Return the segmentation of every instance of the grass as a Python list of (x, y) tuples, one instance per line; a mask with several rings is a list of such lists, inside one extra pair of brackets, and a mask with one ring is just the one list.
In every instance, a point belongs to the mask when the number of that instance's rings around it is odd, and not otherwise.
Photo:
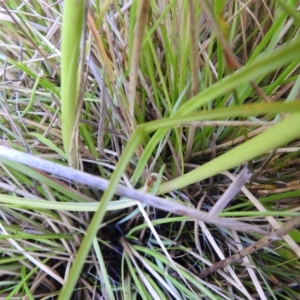
[[(294, 299), (298, 299), (299, 290), (300, 224), (299, 201), (299, 143), (300, 129), (299, 75), (300, 19), (297, 13), (297, 1), (224, 1), (145, 1), (96, 1), (88, 7), (85, 1), (44, 2), (37, 0), (29, 2), (11, 0), (1, 3), (1, 35), (0, 182), (0, 230), (1, 272), (0, 299)], [(251, 178), (242, 179), (241, 171), (244, 165), (248, 166)]]

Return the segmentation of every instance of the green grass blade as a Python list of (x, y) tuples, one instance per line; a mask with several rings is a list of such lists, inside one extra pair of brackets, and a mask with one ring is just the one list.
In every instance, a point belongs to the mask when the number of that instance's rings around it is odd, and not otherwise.
[(77, 150), (76, 139), (72, 141), (72, 136), (75, 129), (75, 125), (78, 106), (77, 99), (78, 101), (78, 69), (80, 49), (80, 41), (82, 32), (85, 7), (85, 1), (83, 0), (74, 1), (70, 0), (66, 0), (64, 3), (63, 24), (62, 29), (62, 42), (61, 46), (62, 58), (61, 67), (62, 71), (61, 82), (61, 113), (62, 135), (65, 151), (69, 161), (69, 164), (76, 168), (77, 168)]
[(225, 170), (235, 167), (271, 150), (284, 145), (292, 141), (300, 136), (300, 113), (298, 112), (292, 114), (282, 121), (266, 131), (246, 142), (238, 146), (213, 160), (194, 170), (186, 174), (171, 181), (161, 184), (159, 191), (162, 193), (166, 193), (189, 185), (215, 175)]

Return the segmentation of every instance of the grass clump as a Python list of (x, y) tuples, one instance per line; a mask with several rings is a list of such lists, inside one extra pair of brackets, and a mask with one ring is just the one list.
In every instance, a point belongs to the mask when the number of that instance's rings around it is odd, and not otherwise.
[(1, 299), (174, 299), (297, 299), (299, 288), (299, 179), (299, 138), (300, 118), (299, 85), (299, 16), (295, 13), (298, 1), (175, 1), (96, 1), (89, 6), (83, 1), (46, 2), (34, 1), (21, 3), (11, 0), (1, 4), (1, 107), (0, 111), (1, 215)]

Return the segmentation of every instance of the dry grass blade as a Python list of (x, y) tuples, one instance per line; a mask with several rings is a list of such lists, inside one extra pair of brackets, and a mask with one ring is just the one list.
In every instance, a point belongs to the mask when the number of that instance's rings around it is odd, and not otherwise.
[(88, 9), (87, 14), (87, 18), (89, 27), (95, 40), (97, 47), (97, 48), (99, 55), (100, 60), (103, 65), (108, 71), (113, 78), (113, 72), (112, 63), (109, 58), (106, 52), (99, 36), (98, 33), (97, 27), (91, 11), (92, 10)]
[(212, 218), (216, 217), (219, 213), (221, 213), (223, 210), (232, 199), (237, 195), (244, 184), (250, 179), (252, 174), (249, 170), (247, 166), (246, 166), (235, 179), (225, 192), (220, 198), (209, 213), (209, 216)]
[[(266, 209), (259, 200), (254, 197), (252, 193), (244, 186), (240, 189), (245, 195), (253, 204), (257, 209), (259, 211), (266, 211)], [(296, 241), (288, 235), (283, 235), (282, 238), (289, 246), (300, 259), (300, 248)], [(275, 230), (281, 227), (279, 223), (275, 218), (271, 216), (267, 216), (266, 219), (271, 225), (274, 231)], [(224, 172), (224, 174), (230, 178), (231, 180), (235, 180), (234, 179), (233, 175), (228, 172)]]
[[(45, 272), (54, 279), (58, 281), (59, 283), (64, 284), (65, 282), (57, 273), (50, 269), (40, 261), (34, 257), (22, 248), (14, 239), (10, 238), (8, 238), (8, 240), (19, 252), (24, 253), (24, 257), (25, 255), (28, 259), (30, 261), (35, 265)], [(2, 235), (8, 235), (7, 231), (5, 229), (1, 223), (0, 224), (0, 230), (2, 231)]]
[(148, 19), (150, 3), (148, 0), (141, 0), (139, 4), (140, 5), (139, 12), (135, 29), (135, 37), (133, 42), (132, 57), (130, 65), (130, 72), (129, 76), (130, 80), (129, 85), (129, 93), (128, 98), (129, 106), (129, 110), (130, 120), (132, 129), (133, 131), (135, 126), (134, 123), (134, 110), (135, 104), (136, 88), (138, 73), (138, 69), (142, 44), (143, 37), (145, 28), (148, 22)]
[[(199, 56), (198, 51), (199, 53), (198, 40), (199, 31), (198, 28), (198, 21), (196, 15), (195, 5), (194, 0), (190, 0), (189, 3), (190, 29), (191, 33), (192, 57), (191, 66), (192, 80), (191, 95), (192, 97), (196, 95), (199, 91)], [(191, 156), (195, 132), (195, 128), (191, 127), (189, 130), (187, 141), (187, 146), (185, 156), (185, 160), (189, 160)]]
[[(225, 259), (224, 253), (223, 253), (214, 237), (213, 237), (211, 233), (207, 227), (203, 222), (199, 222), (199, 225), (208, 242), (209, 242), (219, 258), (220, 259)], [(226, 270), (235, 282), (235, 283), (239, 288), (240, 291), (249, 299), (251, 299), (251, 297), (249, 293), (238, 277), (236, 273), (232, 267), (227, 265)]]
[(255, 243), (245, 248), (240, 252), (229, 257), (215, 264), (201, 272), (200, 275), (201, 278), (205, 277), (233, 263), (238, 261), (251, 254), (279, 239), (283, 236), (288, 234), (292, 230), (298, 228), (300, 225), (300, 217), (296, 217), (289, 221), (282, 227), (278, 229), (270, 236), (266, 236), (261, 239)]
[[(236, 229), (247, 232), (254, 232), (264, 234), (268, 234), (268, 232), (257, 226), (251, 225), (231, 219), (222, 218), (216, 217), (212, 218), (208, 216), (208, 213), (202, 212), (194, 208), (169, 200), (158, 197), (141, 191), (128, 188), (122, 185), (118, 185), (115, 193), (121, 196), (136, 200), (162, 210), (175, 213), (181, 215), (186, 216), (219, 226)], [(6, 159), (21, 163), (50, 173), (57, 176), (71, 180), (75, 182), (84, 184), (91, 187), (101, 190), (105, 190), (110, 181), (67, 167), (30, 155), (6, 147), (0, 146), (0, 157)]]
[[(260, 297), (260, 299), (264, 299), (265, 300), (267, 299), (262, 287), (259, 281), (259, 279), (254, 269), (251, 264), (251, 261), (248, 256), (247, 256), (243, 258), (243, 262), (247, 269), (249, 275), (252, 281), (254, 286), (255, 286), (256, 290)], [(232, 231), (234, 240), (237, 243), (237, 247), (238, 251), (242, 251), (243, 248), (242, 243), (237, 232), (236, 231)], [(250, 298), (253, 299), (253, 297)]]

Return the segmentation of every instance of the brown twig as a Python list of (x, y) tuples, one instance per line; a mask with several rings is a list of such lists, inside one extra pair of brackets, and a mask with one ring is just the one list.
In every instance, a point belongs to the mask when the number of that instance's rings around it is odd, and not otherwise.
[(227, 266), (228, 265), (238, 261), (258, 250), (270, 244), (276, 240), (287, 234), (292, 230), (300, 226), (300, 216), (289, 221), (282, 227), (274, 231), (273, 236), (266, 236), (261, 239), (255, 243), (243, 249), (242, 251), (214, 264), (200, 273), (200, 278), (205, 277)]

